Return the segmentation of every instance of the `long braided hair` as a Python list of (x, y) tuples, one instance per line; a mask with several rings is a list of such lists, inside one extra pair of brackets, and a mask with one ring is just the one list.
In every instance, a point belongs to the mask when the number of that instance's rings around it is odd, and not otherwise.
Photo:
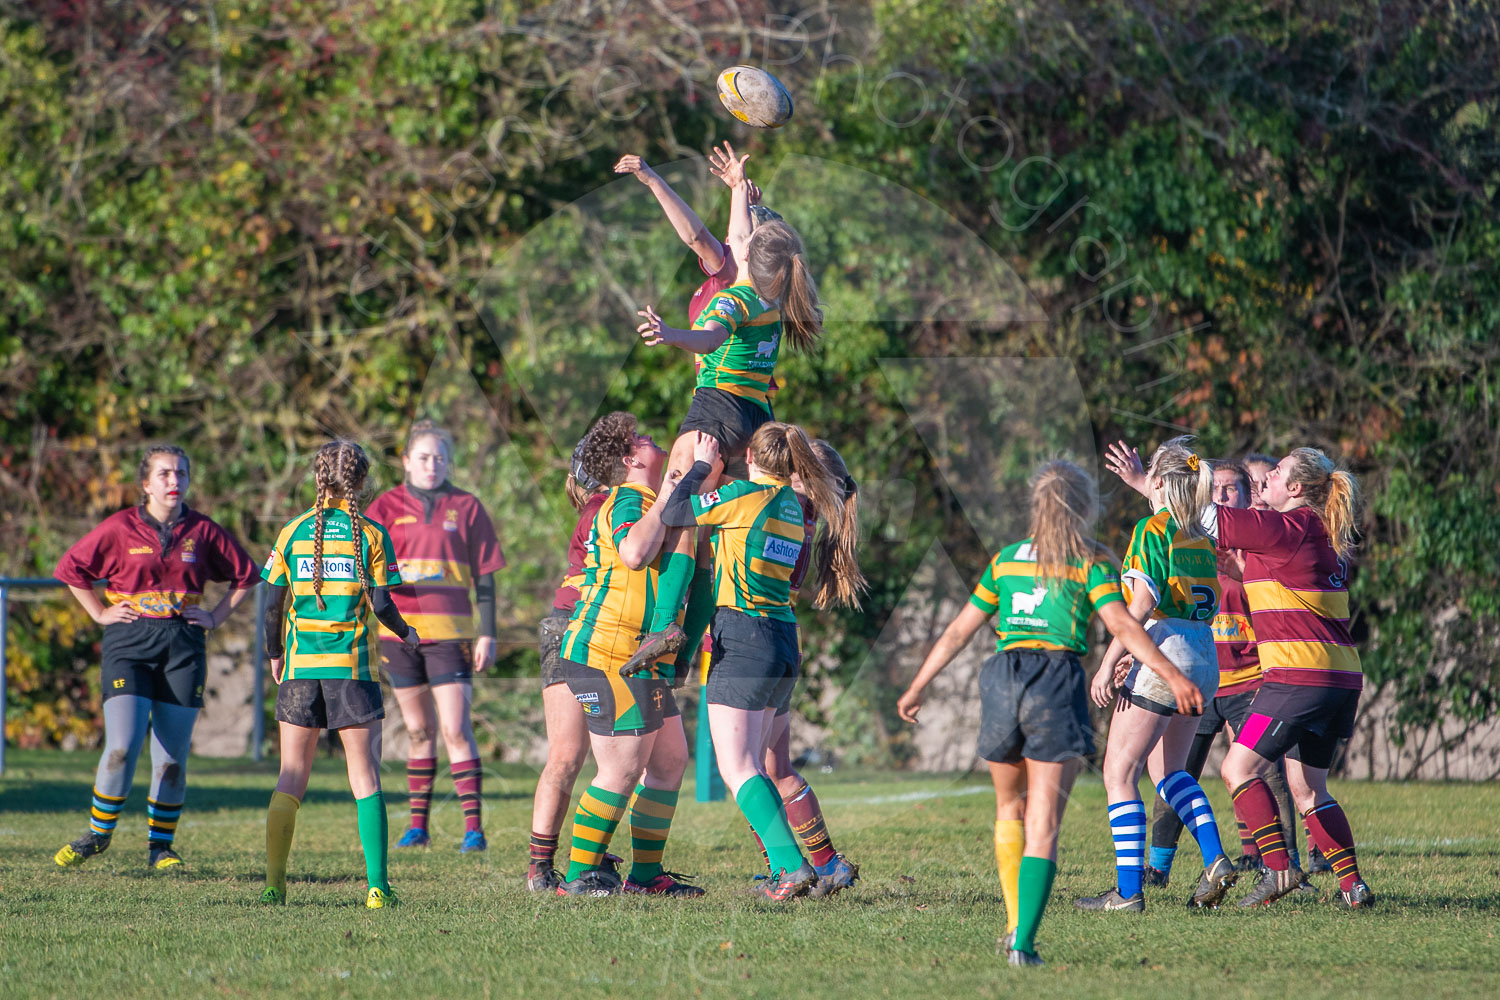
[(363, 521), (357, 501), (364, 486), (369, 467), (368, 457), (358, 445), (346, 440), (334, 440), (323, 445), (315, 455), (313, 469), (317, 496), (315, 504), (314, 565), (313, 588), (319, 610), (326, 610), (326, 604), (322, 596), (323, 570), (323, 539), (327, 508), (332, 501), (341, 499), (348, 502), (353, 536), (355, 571), (362, 593), (370, 589), (366, 573), (363, 546), (364, 538)]

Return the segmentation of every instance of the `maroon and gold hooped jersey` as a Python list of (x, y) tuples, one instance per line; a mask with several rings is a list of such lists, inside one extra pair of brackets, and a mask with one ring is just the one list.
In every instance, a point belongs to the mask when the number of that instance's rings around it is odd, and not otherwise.
[(1358, 690), (1363, 687), (1362, 664), (1349, 628), (1348, 566), (1338, 555), (1318, 513), (1307, 506), (1284, 512), (1218, 507), (1219, 545), (1245, 550), (1244, 584), (1258, 655), (1266, 682)]
[(147, 618), (172, 618), (188, 607), (201, 603), (206, 582), (227, 582), (239, 590), (257, 585), (260, 569), (234, 537), (205, 515), (186, 507), (173, 527), (169, 543), (164, 551), (156, 528), (143, 519), (139, 506), (114, 513), (66, 551), (53, 574), (67, 585), (90, 589), (98, 579), (108, 579), (105, 595), (106, 604), (129, 603)]
[[(389, 591), (402, 616), (426, 642), (475, 638), (476, 632), (472, 594), (475, 579), (503, 568), (506, 564), (493, 524), (481, 501), (471, 493), (450, 487), (438, 496), (428, 517), (421, 499), (409, 492), (404, 484), (381, 495), (368, 508), (365, 516), (385, 526), (391, 537), (402, 582)], [(396, 638), (382, 626), (381, 638)]]

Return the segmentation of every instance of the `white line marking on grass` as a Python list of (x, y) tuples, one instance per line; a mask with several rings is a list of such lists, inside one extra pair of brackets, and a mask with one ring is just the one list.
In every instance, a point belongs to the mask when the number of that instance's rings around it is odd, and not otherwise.
[(959, 789), (928, 791), (919, 791), (890, 795), (881, 795), (852, 798), (831, 798), (823, 801), (836, 805), (879, 805), (921, 801), (937, 798), (966, 796), (994, 792), (991, 786), (974, 786)]
[[(1390, 838), (1368, 841), (1369, 848), (1383, 848), (1406, 847), (1429, 848), (1447, 847), (1492, 842), (1494, 838), (1474, 837), (1451, 838)], [(1357, 849), (1363, 845), (1356, 843)]]

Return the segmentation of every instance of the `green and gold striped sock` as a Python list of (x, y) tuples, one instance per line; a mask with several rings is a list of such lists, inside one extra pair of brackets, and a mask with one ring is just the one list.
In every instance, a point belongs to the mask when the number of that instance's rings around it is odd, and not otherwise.
[(600, 868), (612, 836), (627, 810), (629, 799), (628, 794), (612, 792), (591, 784), (582, 795), (575, 814), (567, 880), (572, 881), (585, 871)]
[(664, 846), (669, 833), (679, 796), (679, 790), (653, 789), (642, 784), (637, 786), (630, 812), (630, 826), (632, 841), (632, 865), (629, 879), (638, 884), (647, 884), (661, 874)]

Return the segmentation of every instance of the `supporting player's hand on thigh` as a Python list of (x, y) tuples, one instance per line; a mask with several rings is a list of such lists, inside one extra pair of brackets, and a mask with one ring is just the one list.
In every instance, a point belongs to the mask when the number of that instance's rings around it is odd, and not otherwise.
[(421, 641), (416, 628), (408, 626), (408, 632), (403, 641), (405, 645), (411, 648), (417, 647)]
[(283, 666), (284, 662), (282, 658), (275, 658), (270, 661), (270, 666), (273, 679), (278, 685), (282, 682)]
[(476, 673), (483, 672), (495, 661), (495, 638), (490, 636), (480, 636), (473, 642), (472, 657), (472, 664)]
[(713, 467), (718, 461), (720, 456), (720, 444), (712, 435), (702, 431), (696, 431), (693, 446), (693, 457), (695, 462), (702, 461)]

